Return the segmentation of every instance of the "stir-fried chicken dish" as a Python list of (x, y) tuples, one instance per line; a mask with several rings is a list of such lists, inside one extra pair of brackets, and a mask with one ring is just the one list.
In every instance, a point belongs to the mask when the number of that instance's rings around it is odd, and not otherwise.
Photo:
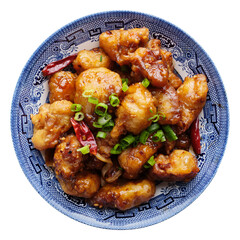
[(64, 192), (73, 196), (85, 198), (93, 206), (101, 208), (106, 207), (124, 210), (137, 206), (150, 200), (155, 194), (156, 184), (162, 181), (172, 182), (179, 181), (191, 181), (199, 171), (196, 155), (200, 150), (189, 151), (191, 146), (201, 145), (192, 137), (191, 131), (199, 131), (195, 126), (194, 122), (198, 121), (198, 116), (205, 104), (208, 90), (206, 77), (200, 74), (185, 78), (183, 82), (176, 73), (171, 52), (162, 48), (160, 40), (154, 39), (149, 39), (149, 31), (146, 27), (126, 30), (113, 30), (102, 33), (99, 38), (99, 47), (89, 50), (81, 50), (74, 56), (51, 63), (44, 68), (43, 74), (49, 76), (49, 102), (42, 105), (36, 115), (30, 115), (34, 126), (32, 141), (36, 149), (47, 152), (51, 152), (53, 157), (45, 163), (54, 169), (57, 178)]

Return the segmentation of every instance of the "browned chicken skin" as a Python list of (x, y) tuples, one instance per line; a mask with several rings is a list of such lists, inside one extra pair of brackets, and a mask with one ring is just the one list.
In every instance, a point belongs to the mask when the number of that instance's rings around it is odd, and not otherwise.
[(164, 125), (169, 124), (173, 125), (179, 122), (181, 117), (180, 112), (180, 106), (178, 96), (176, 90), (169, 83), (162, 88), (154, 88), (150, 90), (155, 100), (155, 106), (157, 107), (157, 111), (160, 117), (158, 123)]
[(194, 177), (195, 177), (199, 170), (197, 163), (197, 160), (194, 155), (187, 151), (183, 150), (175, 150), (169, 155), (165, 155), (161, 154), (156, 157), (158, 158), (155, 158), (156, 163), (154, 165), (149, 171), (149, 177), (154, 180), (165, 181), (189, 181)]
[(32, 139), (35, 148), (39, 150), (43, 150), (54, 147), (57, 145), (60, 135), (64, 133), (69, 130), (72, 126), (70, 120), (70, 118), (75, 114), (71, 110), (72, 102), (65, 100), (57, 101), (51, 104), (47, 104), (42, 105), (39, 109), (39, 113), (35, 115), (31, 115), (32, 122), (34, 125), (34, 131)]
[(124, 177), (128, 179), (136, 179), (139, 175), (142, 169), (144, 164), (148, 161), (151, 156), (156, 153), (159, 148), (161, 148), (162, 144), (161, 142), (154, 143), (151, 138), (150, 136), (145, 144), (139, 143), (136, 147), (125, 149), (118, 157), (118, 161), (120, 165), (124, 170)]
[(139, 205), (147, 201), (154, 195), (155, 191), (155, 185), (151, 180), (143, 179), (145, 180), (132, 181), (122, 184), (108, 184), (102, 187), (92, 199), (90, 199), (90, 203), (95, 206), (102, 207), (116, 208), (122, 210), (126, 210)]
[(101, 48), (95, 48), (91, 50), (80, 50), (76, 58), (73, 62), (73, 66), (75, 70), (79, 73), (85, 70), (92, 68), (104, 67), (110, 69), (112, 65), (112, 61), (111, 60)]
[(184, 132), (189, 128), (191, 124), (197, 117), (206, 103), (206, 98), (208, 90), (206, 76), (202, 74), (199, 74), (192, 77), (193, 78), (187, 77), (186, 77), (182, 85), (178, 88), (177, 92), (179, 99), (181, 107), (181, 120), (178, 122), (179, 130), (180, 133)]
[(71, 134), (61, 139), (61, 143), (57, 145), (56, 150), (55, 148), (54, 159), (53, 157), (54, 163), (55, 171), (57, 175), (61, 175), (63, 178), (67, 179), (74, 176), (77, 172), (83, 169), (83, 160), (82, 153), (77, 151), (81, 146), (75, 135)]
[(76, 174), (73, 178), (69, 179), (65, 179), (59, 176), (57, 176), (57, 177), (62, 188), (64, 192), (70, 195), (79, 197), (90, 198), (94, 196), (99, 189), (100, 187), (100, 177), (98, 174), (87, 171), (83, 171), (85, 172), (80, 172)]
[(104, 50), (112, 60), (116, 62), (120, 65), (126, 65), (130, 63), (131, 55), (135, 52), (138, 47), (146, 45), (148, 41), (149, 30), (146, 28), (134, 28), (136, 29), (122, 30), (124, 29), (107, 31), (100, 35), (99, 40), (100, 47), (104, 49)]
[(63, 100), (67, 100), (73, 102), (75, 94), (75, 83), (76, 75), (68, 71), (61, 71), (52, 75), (49, 81), (49, 89), (50, 93), (49, 98), (50, 103), (54, 103), (52, 102)]
[(150, 92), (140, 83), (132, 84), (127, 91), (125, 96), (116, 112), (117, 119), (116, 117), (115, 125), (110, 135), (114, 138), (118, 137), (126, 131), (128, 131), (134, 134), (139, 134), (143, 130), (148, 127), (151, 123), (150, 119), (156, 112), (156, 108), (154, 105), (154, 101), (152, 96)]
[(88, 98), (83, 96), (84, 92), (89, 90), (93, 91), (92, 96), (97, 98), (99, 102), (104, 103), (109, 103), (109, 96), (114, 92), (118, 97), (122, 90), (122, 80), (118, 74), (106, 68), (102, 67), (100, 68), (93, 68), (86, 70), (79, 75), (76, 81), (76, 93), (75, 97), (74, 102), (82, 105), (82, 111), (84, 114), (88, 114), (92, 115), (95, 110), (95, 105), (88, 102)]

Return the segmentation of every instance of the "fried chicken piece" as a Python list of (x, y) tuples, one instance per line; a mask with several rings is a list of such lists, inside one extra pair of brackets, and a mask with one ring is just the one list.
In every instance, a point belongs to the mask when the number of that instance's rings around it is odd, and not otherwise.
[(87, 171), (83, 171), (85, 172), (80, 172), (70, 179), (65, 179), (60, 176), (57, 175), (57, 178), (64, 192), (70, 195), (80, 197), (87, 198), (91, 198), (97, 192), (100, 187), (100, 177), (98, 174)]
[(155, 185), (151, 180), (143, 179), (145, 180), (131, 181), (121, 184), (107, 184), (101, 188), (94, 197), (90, 199), (90, 204), (101, 208), (102, 207), (116, 208), (123, 211), (139, 205), (143, 203), (148, 201), (154, 195), (155, 191)]
[(142, 171), (143, 167), (144, 164), (149, 160), (152, 155), (156, 153), (159, 148), (161, 148), (162, 144), (160, 141), (156, 143), (152, 141), (151, 137), (149, 137), (145, 144), (140, 143), (135, 147), (125, 149), (118, 157), (118, 161), (120, 165), (124, 170), (124, 174), (123, 176), (128, 179), (136, 179)]
[(194, 155), (187, 151), (183, 150), (174, 150), (170, 155), (166, 155), (166, 156), (162, 154), (158, 155), (155, 159), (156, 162), (153, 167), (149, 170), (148, 174), (150, 178), (151, 179), (161, 181), (170, 181), (168, 182), (177, 181), (185, 181), (185, 182), (189, 181), (196, 176), (199, 171), (198, 165), (197, 164), (197, 160)]
[(44, 150), (49, 148), (53, 148), (57, 145), (60, 135), (64, 133), (69, 130), (72, 126), (70, 119), (74, 114), (71, 110), (72, 102), (65, 100), (60, 100), (62, 101), (57, 101), (51, 104), (46, 103), (39, 108), (39, 113), (35, 115), (31, 115), (31, 119), (34, 126), (33, 133), (32, 142), (35, 148), (39, 150)]
[(122, 91), (122, 80), (118, 74), (106, 68), (102, 67), (100, 68), (94, 68), (86, 70), (79, 75), (76, 81), (76, 93), (75, 97), (74, 102), (82, 105), (82, 111), (84, 114), (88, 114), (92, 115), (94, 113), (96, 105), (88, 102), (88, 98), (83, 96), (83, 93), (88, 90), (93, 91), (92, 96), (97, 98), (99, 102), (104, 103), (109, 103), (109, 96), (114, 93), (119, 96)]
[(206, 76), (202, 74), (199, 74), (192, 77), (186, 77), (182, 85), (178, 88), (177, 92), (179, 99), (181, 107), (181, 118), (177, 125), (178, 125), (179, 129), (179, 133), (185, 132), (190, 126), (192, 122), (196, 119), (199, 114), (204, 106), (206, 102), (206, 100), (208, 89), (207, 83)]
[(77, 172), (83, 169), (83, 160), (82, 153), (76, 150), (81, 147), (81, 145), (77, 139), (76, 135), (71, 134), (61, 139), (61, 143), (57, 145), (55, 151), (53, 161), (54, 159), (54, 163), (53, 166), (57, 175), (61, 175), (64, 179), (67, 179), (74, 176)]
[(130, 64), (130, 59), (132, 55), (136, 50), (139, 47), (144, 46), (147, 44), (148, 40), (149, 30), (146, 28), (134, 28), (136, 29), (122, 30), (124, 29), (107, 31), (103, 33), (99, 36), (99, 41), (100, 47), (104, 49), (104, 50), (112, 60), (116, 62), (120, 65), (126, 65)]
[(168, 72), (169, 73), (168, 76), (168, 80), (171, 85), (176, 89), (177, 89), (181, 86), (182, 82), (182, 81), (174, 72), (174, 67), (173, 62), (172, 53), (166, 50), (162, 49), (161, 48), (161, 53), (162, 55), (165, 59), (167, 64)]
[(112, 65), (112, 61), (111, 60), (101, 48), (95, 48), (91, 50), (80, 50), (76, 58), (73, 62), (73, 66), (75, 70), (76, 70), (78, 74), (83, 71), (88, 69), (93, 68), (104, 67), (110, 69)]
[(136, 135), (146, 128), (151, 125), (151, 120), (148, 119), (156, 114), (156, 108), (154, 105), (154, 101), (152, 96), (150, 92), (140, 83), (132, 84), (128, 89), (125, 94), (126, 94), (116, 112), (117, 117), (115, 121), (115, 125), (111, 133), (111, 138), (117, 138), (121, 135), (126, 131), (128, 131)]
[(169, 83), (162, 88), (154, 88), (150, 90), (155, 100), (155, 106), (157, 107), (157, 111), (160, 117), (158, 122), (162, 125), (170, 124), (173, 125), (179, 122), (180, 120), (180, 105), (177, 93), (175, 89)]
[(56, 101), (65, 100), (67, 100), (73, 102), (75, 94), (75, 83), (76, 75), (68, 71), (60, 71), (52, 75), (49, 81), (49, 92), (50, 90), (49, 99), (50, 103), (52, 103)]
[(144, 78), (146, 78), (150, 81), (153, 86), (158, 87), (164, 87), (167, 83), (168, 85), (168, 77), (169, 75), (166, 61), (164, 57), (162, 55), (160, 50), (151, 50), (147, 48), (139, 47), (135, 52), (132, 58), (131, 59), (132, 67), (132, 71), (137, 75), (141, 74)]

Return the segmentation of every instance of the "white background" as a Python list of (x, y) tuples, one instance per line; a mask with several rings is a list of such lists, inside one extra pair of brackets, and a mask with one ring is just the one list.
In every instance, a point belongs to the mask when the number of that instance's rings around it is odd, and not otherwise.
[[(238, 1), (229, 0), (207, 1), (177, 1), (173, 0), (157, 1), (149, 0), (135, 1), (131, 0), (111, 1), (100, 0), (96, 1), (66, 0), (53, 1), (49, 0), (33, 1), (22, 0), (8, 1), (1, 1), (0, 28), (1, 33), (0, 42), (1, 92), (1, 158), (0, 181), (1, 185), (0, 192), (0, 214), (1, 222), (0, 239), (78, 239), (127, 239), (144, 239), (152, 237), (160, 239), (222, 239), (240, 239), (239, 229), (240, 225), (239, 217), (240, 213), (239, 183), (240, 175), (240, 158), (238, 154), (240, 133), (239, 128), (239, 108), (240, 66), (239, 62), (240, 52), (240, 17)], [(228, 144), (220, 166), (213, 180), (201, 196), (187, 208), (175, 216), (161, 223), (145, 228), (135, 230), (121, 231), (100, 229), (77, 222), (62, 214), (49, 205), (35, 190), (28, 181), (21, 169), (13, 149), (10, 131), (10, 105), (16, 83), (25, 64), (32, 54), (44, 40), (61, 27), (70, 22), (86, 15), (107, 10), (129, 10), (138, 11), (154, 15), (175, 24), (191, 36), (203, 47), (215, 64), (225, 85), (230, 108), (230, 128)]]

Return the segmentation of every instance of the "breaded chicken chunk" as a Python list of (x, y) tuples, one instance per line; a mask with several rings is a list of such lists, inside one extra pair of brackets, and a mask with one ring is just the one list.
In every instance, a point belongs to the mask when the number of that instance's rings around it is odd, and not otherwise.
[(82, 112), (85, 114), (93, 114), (95, 110), (96, 105), (88, 102), (88, 97), (85, 97), (84, 94), (85, 91), (90, 91), (92, 96), (98, 99), (99, 103), (109, 103), (109, 96), (114, 93), (118, 97), (122, 91), (122, 80), (118, 74), (106, 68), (102, 67), (100, 68), (93, 68), (86, 70), (79, 75), (76, 81), (76, 93), (75, 97), (74, 102), (82, 105)]
[(56, 101), (65, 100), (67, 100), (73, 102), (75, 94), (75, 83), (76, 75), (68, 71), (60, 71), (52, 75), (49, 81), (49, 92), (50, 90), (49, 99), (50, 103), (52, 103)]
[(206, 100), (208, 89), (207, 83), (206, 76), (202, 74), (199, 74), (192, 77), (186, 77), (182, 85), (178, 88), (177, 93), (179, 98), (181, 109), (181, 119), (177, 124), (179, 128), (179, 133), (185, 132), (190, 126), (192, 122), (196, 119), (199, 114), (204, 106), (206, 102)]
[(32, 142), (35, 148), (39, 150), (44, 150), (49, 148), (53, 148), (57, 145), (60, 135), (69, 130), (72, 126), (70, 119), (74, 114), (71, 110), (72, 102), (65, 100), (57, 101), (51, 104), (47, 104), (42, 105), (39, 109), (39, 113), (35, 115), (31, 115), (32, 122), (34, 126), (33, 133)]
[(125, 149), (118, 157), (118, 161), (120, 165), (124, 170), (124, 177), (128, 179), (135, 179), (138, 177), (142, 170), (144, 164), (149, 160), (152, 155), (156, 153), (159, 148), (161, 148), (162, 144), (160, 141), (156, 143), (152, 141), (151, 137), (149, 137), (145, 144), (140, 143), (135, 147)]
[(117, 138), (121, 135), (126, 131), (128, 131), (136, 135), (146, 128), (151, 125), (151, 121), (149, 118), (156, 114), (156, 108), (154, 105), (154, 101), (152, 96), (150, 92), (144, 87), (143, 87), (142, 83), (137, 83), (130, 86), (126, 92), (125, 96), (116, 112), (117, 117), (115, 121), (115, 125), (112, 131), (111, 130), (111, 135), (113, 138)]
[(70, 195), (79, 197), (90, 198), (97, 192), (100, 187), (100, 177), (98, 174), (87, 171), (83, 171), (76, 174), (73, 178), (69, 179), (65, 179), (59, 176), (57, 176), (57, 177), (62, 188), (64, 192)]
[(55, 151), (53, 161), (54, 159), (54, 163), (53, 166), (57, 175), (61, 175), (63, 178), (67, 179), (74, 176), (77, 172), (83, 169), (83, 160), (82, 153), (76, 150), (81, 147), (81, 146), (77, 138), (74, 134), (71, 134), (61, 139), (61, 143), (57, 145)]
[(175, 150), (169, 155), (165, 155), (161, 154), (156, 157), (155, 160), (156, 162), (152, 168), (150, 168), (149, 173), (148, 172), (150, 178), (154, 180), (163, 181), (189, 181), (196, 176), (199, 171), (197, 160), (194, 155), (187, 151), (183, 150)]
[(107, 31), (100, 35), (99, 40), (100, 47), (104, 49), (104, 50), (112, 60), (116, 62), (120, 65), (126, 65), (130, 64), (130, 59), (132, 55), (136, 50), (139, 47), (144, 46), (147, 44), (148, 40), (149, 30), (146, 28), (133, 28), (135, 29), (122, 30), (124, 29)]
[(76, 58), (73, 62), (73, 66), (75, 70), (79, 73), (85, 70), (92, 68), (96, 68), (100, 67), (111, 68), (112, 64), (112, 62), (111, 60), (101, 48), (95, 48), (91, 50), (80, 50)]
[(177, 93), (173, 86), (172, 87), (169, 83), (162, 88), (153, 88), (150, 90), (154, 98), (155, 102), (155, 106), (157, 107), (157, 111), (160, 117), (159, 120), (159, 124), (164, 125), (169, 124), (173, 125), (180, 121), (180, 105)]
[(126, 183), (114, 185), (115, 184), (107, 184), (101, 188), (94, 197), (90, 199), (90, 204), (97, 207), (103, 207), (116, 208), (120, 210), (126, 210), (139, 205), (147, 201), (154, 195), (155, 191), (155, 185), (151, 180), (143, 179), (145, 180), (131, 181)]

